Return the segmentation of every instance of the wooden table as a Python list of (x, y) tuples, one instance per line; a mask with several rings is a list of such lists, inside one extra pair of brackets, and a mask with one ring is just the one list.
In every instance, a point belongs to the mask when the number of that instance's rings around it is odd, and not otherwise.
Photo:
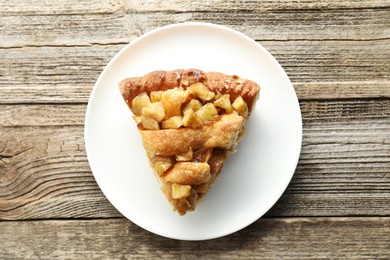
[[(221, 1), (179, 0), (168, 1), (70, 0), (49, 1), (31, 0), (2, 0), (0, 6), (0, 218), (0, 258), (71, 258), (87, 259), (94, 258), (114, 259), (125, 258), (230, 258), (368, 258), (390, 259), (390, 2), (386, 0), (326, 0), (322, 1), (310, 0)], [(292, 182), (278, 203), (262, 218), (243, 230), (223, 238), (200, 242), (178, 241), (157, 236), (140, 228), (121, 216), (100, 191), (90, 170), (86, 156), (83, 136), (84, 118), (88, 99), (94, 83), (108, 61), (126, 44), (145, 32), (161, 26), (185, 21), (201, 21), (217, 23), (236, 29), (255, 39), (271, 52), (288, 73), (300, 101), (303, 119), (303, 143), (301, 157)]]

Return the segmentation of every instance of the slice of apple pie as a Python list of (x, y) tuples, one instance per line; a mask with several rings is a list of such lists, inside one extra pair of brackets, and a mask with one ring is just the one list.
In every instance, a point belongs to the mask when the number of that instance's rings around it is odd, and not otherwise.
[(119, 85), (120, 92), (131, 111), (135, 120), (151, 165), (160, 181), (162, 191), (178, 213), (183, 216), (187, 211), (193, 211), (200, 200), (212, 185), (220, 172), (228, 155), (235, 150), (239, 140), (244, 133), (244, 124), (251, 113), (259, 94), (260, 87), (252, 81), (216, 72), (205, 72), (195, 69), (187, 70), (155, 71), (140, 77), (128, 78), (121, 81)]

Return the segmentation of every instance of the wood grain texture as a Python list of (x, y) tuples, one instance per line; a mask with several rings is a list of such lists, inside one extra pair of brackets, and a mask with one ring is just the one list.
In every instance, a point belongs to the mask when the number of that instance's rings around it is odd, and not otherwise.
[(326, 1), (306, 0), (286, 0), (282, 1), (274, 0), (264, 0), (259, 4), (258, 2), (251, 0), (246, 0), (236, 1), (232, 0), (220, 1), (203, 1), (199, 0), (189, 1), (172, 0), (168, 3), (163, 0), (126, 0), (127, 3), (131, 10), (138, 12), (148, 12), (167, 11), (176, 12), (211, 11), (223, 11), (228, 12), (232, 10), (243, 11), (266, 11), (289, 10), (293, 11), (302, 9), (305, 10), (347, 9), (382, 8), (390, 7), (390, 5), (387, 1), (379, 0), (375, 0), (371, 1), (367, 0), (352, 1), (350, 0), (344, 1), (330, 0)]
[[(336, 42), (332, 41), (286, 42), (264, 42), (263, 44), (275, 57), (285, 69), (295, 87), (299, 100), (318, 99), (390, 97), (390, 74), (385, 72), (390, 71), (390, 40), (383, 40), (374, 42)], [(124, 45), (106, 45), (104, 46), (57, 47), (28, 47), (12, 49), (0, 49), (0, 103), (74, 103), (87, 102), (93, 85), (107, 63)]]
[[(204, 1), (160, 0), (61, 0), (57, 1), (23, 0), (0, 1), (0, 259), (86, 259), (95, 258), (110, 259), (129, 258), (200, 259), (279, 259), (390, 259), (390, 73), (390, 2), (386, 0), (325, 0)], [(104, 67), (113, 56), (130, 41), (143, 34), (164, 25), (189, 21), (210, 22), (227, 26), (242, 32), (263, 45), (279, 62), (290, 77), (300, 102), (303, 120), (303, 143), (301, 156), (294, 176), (287, 190), (266, 216), (241, 231), (226, 237), (204, 242), (191, 242), (171, 240), (151, 234), (128, 221), (108, 202), (97, 185), (90, 169), (85, 152), (83, 130), (86, 105), (93, 86)]]
[[(390, 215), (390, 100), (335, 101), (301, 101), (304, 131), (302, 153), (296, 172), (290, 185), (278, 203), (273, 207), (267, 216), (337, 216), (368, 215), (386, 216)], [(2, 174), (0, 180), (0, 219), (60, 218), (73, 217), (116, 217), (120, 216), (103, 196), (95, 182), (90, 171), (85, 153), (83, 137), (83, 116), (85, 112), (85, 105), (0, 105), (0, 170)]]
[(38, 1), (27, 2), (21, 1), (7, 1), (0, 3), (0, 74), (0, 103), (70, 103), (86, 102), (94, 83), (107, 62), (127, 43), (141, 34), (166, 24), (187, 21), (206, 21), (227, 25), (240, 31), (257, 40), (272, 53), (285, 69), (293, 83), (301, 100), (318, 99), (390, 97), (390, 81), (389, 77), (390, 65), (390, 30), (389, 7), (387, 1), (298, 1), (265, 1), (260, 4), (250, 1), (228, 1), (200, 4), (196, 1), (176, 1), (167, 3), (163, 1), (99, 1), (91, 0), (83, 4), (73, 1), (61, 1), (53, 5)]
[(103, 217), (120, 216), (106, 199), (97, 185), (91, 173), (85, 153), (83, 134), (83, 128), (74, 126), (67, 127), (63, 126), (57, 127), (16, 127), (11, 128), (0, 128), (0, 219), (29, 218), (52, 218)]
[(312, 218), (262, 219), (254, 223), (250, 227), (229, 236), (213, 240), (200, 242), (171, 240), (150, 233), (123, 219), (108, 220), (60, 221), (0, 222), (0, 257), (6, 259), (15, 257), (33, 259), (89, 259), (93, 258), (106, 259), (120, 259), (124, 258), (141, 259), (273, 259), (389, 259), (390, 255), (389, 247), (390, 218)]
[(79, 105), (69, 104), (54, 105), (50, 104), (44, 105), (34, 104), (32, 105), (0, 105), (1, 116), (0, 117), (0, 126), (4, 132), (8, 132), (12, 135), (12, 127), (19, 127), (34, 126), (38, 127), (63, 126), (83, 126), (86, 112), (86, 104)]
[(182, 1), (167, 2), (163, 1), (93, 1), (88, 1), (85, 5), (72, 1), (55, 5), (37, 1), (31, 3), (7, 1), (1, 4), (2, 14), (0, 18), (0, 24), (8, 26), (0, 29), (0, 46), (4, 48), (18, 46), (67, 45), (118, 43), (125, 43), (143, 33), (164, 25), (189, 21), (211, 22), (225, 25), (238, 30), (257, 40), (323, 40), (327, 39), (344, 40), (368, 40), (389, 39), (389, 5), (387, 1), (346, 1), (341, 2), (293, 1), (269, 1), (258, 3), (251, 1), (220, 1), (216, 2)]
[(227, 11), (236, 10), (240, 11), (251, 10), (257, 11), (272, 10), (293, 10), (306, 9), (310, 10), (327, 9), (353, 9), (376, 8), (385, 8), (390, 6), (389, 2), (382, 0), (362, 0), (356, 1), (348, 0), (344, 1), (330, 0), (325, 1), (307, 0), (286, 0), (282, 1), (272, 0), (264, 0), (260, 3), (252, 0), (246, 0), (236, 1), (232, 0), (220, 1), (202, 1), (198, 0), (190, 1), (172, 0), (168, 2), (161, 0), (85, 0), (81, 2), (77, 0), (58, 1), (57, 3), (51, 2), (44, 3), (38, 0), (31, 0), (27, 3), (23, 0), (14, 0), (0, 3), (0, 14), (5, 15), (9, 15), (20, 14), (24, 15), (47, 14), (64, 14), (68, 15), (77, 14), (111, 13), (121, 9), (128, 9), (133, 12), (141, 12), (139, 13), (169, 11), (173, 12), (214, 11)]

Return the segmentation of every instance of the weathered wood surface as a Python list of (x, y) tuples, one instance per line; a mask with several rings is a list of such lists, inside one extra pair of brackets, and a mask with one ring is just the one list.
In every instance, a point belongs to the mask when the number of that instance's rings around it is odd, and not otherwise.
[[(385, 216), (390, 214), (390, 100), (362, 100), (358, 101), (309, 101), (301, 102), (301, 107), (304, 125), (303, 145), (297, 170), (289, 187), (277, 205), (269, 212), (268, 216), (315, 216), (380, 215)], [(7, 219), (89, 217), (115, 217), (120, 216), (107, 201), (97, 187), (90, 171), (85, 153), (83, 134), (83, 125), (85, 105), (0, 105), (0, 169), (2, 173), (0, 189), (0, 218)]]
[(390, 218), (371, 218), (288, 218), (262, 219), (233, 235), (214, 240), (200, 242), (171, 240), (154, 235), (123, 219), (108, 220), (60, 221), (4, 222), (0, 222), (0, 241), (0, 255), (4, 258), (53, 259), (61, 258), (70, 259), (129, 259), (217, 259), (345, 259), (390, 259), (389, 243)]
[[(389, 259), (390, 193), (390, 2), (385, 0), (327, 1), (308, 0), (222, 1), (105, 0), (67, 1), (14, 0), (0, 2), (0, 221), (0, 232), (0, 258), (143, 258), (277, 258), (344, 258)], [(108, 61), (131, 40), (157, 27), (185, 21), (211, 22), (228, 26), (244, 33), (256, 40), (272, 53), (289, 75), (301, 104), (304, 130), (302, 152), (296, 172), (286, 192), (266, 216), (240, 232), (227, 237), (203, 243), (174, 241), (150, 234), (124, 219), (106, 199), (95, 182), (86, 159), (83, 135), (83, 128), (86, 105), (94, 83)]]
[(124, 43), (145, 32), (163, 25), (187, 21), (193, 21), (214, 22), (232, 27), (257, 40), (327, 40), (331, 39), (340, 40), (373, 40), (388, 39), (388, 9), (390, 5), (387, 1), (314, 1), (245, 1), (176, 1), (118, 1), (99, 1), (93, 0), (80, 3), (76, 1), (62, 1), (58, 4), (34, 0), (33, 3), (21, 1), (17, 4), (13, 1), (4, 1), (0, 6), (1, 13), (0, 24), (8, 25), (0, 37), (2, 47), (6, 47), (67, 44), (72, 45), (96, 43)]
[(55, 4), (38, 1), (26, 3), (22, 1), (3, 1), (0, 5), (0, 65), (0, 103), (63, 102), (86, 102), (93, 84), (103, 68), (116, 52), (133, 39), (143, 33), (166, 24), (188, 21), (206, 21), (227, 25), (240, 31), (257, 40), (275, 56), (289, 75), (300, 99), (366, 98), (390, 97), (390, 62), (390, 25), (389, 12), (390, 4), (386, 1), (264, 1), (258, 3), (251, 1), (222, 1), (217, 4), (194, 1), (97, 1), (91, 0), (81, 4), (77, 1), (61, 1)]
[[(264, 42), (263, 44), (275, 57), (285, 69), (294, 85), (299, 99), (303, 100), (312, 99), (367, 98), (390, 97), (390, 39), (376, 42), (345, 41), (339, 42), (332, 41), (276, 42)], [(4, 75), (0, 79), (0, 103), (53, 103), (70, 102), (74, 103), (87, 102), (93, 85), (106, 64), (124, 45), (107, 45), (101, 46), (96, 45), (92, 46), (72, 47), (28, 47), (12, 49), (0, 49), (0, 75)]]

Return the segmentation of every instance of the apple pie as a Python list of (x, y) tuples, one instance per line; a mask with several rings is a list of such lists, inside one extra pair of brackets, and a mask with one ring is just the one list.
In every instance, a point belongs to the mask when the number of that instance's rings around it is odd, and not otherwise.
[(229, 154), (234, 152), (239, 141), (245, 132), (245, 123), (252, 111), (259, 94), (260, 87), (254, 82), (234, 75), (227, 75), (216, 72), (206, 72), (196, 69), (189, 70), (153, 71), (143, 76), (124, 79), (119, 84), (120, 91), (125, 101), (132, 112), (144, 145), (151, 166), (161, 184), (161, 188), (166, 197), (180, 215), (184, 215), (188, 211), (193, 211), (197, 204), (210, 188), (219, 174)]

